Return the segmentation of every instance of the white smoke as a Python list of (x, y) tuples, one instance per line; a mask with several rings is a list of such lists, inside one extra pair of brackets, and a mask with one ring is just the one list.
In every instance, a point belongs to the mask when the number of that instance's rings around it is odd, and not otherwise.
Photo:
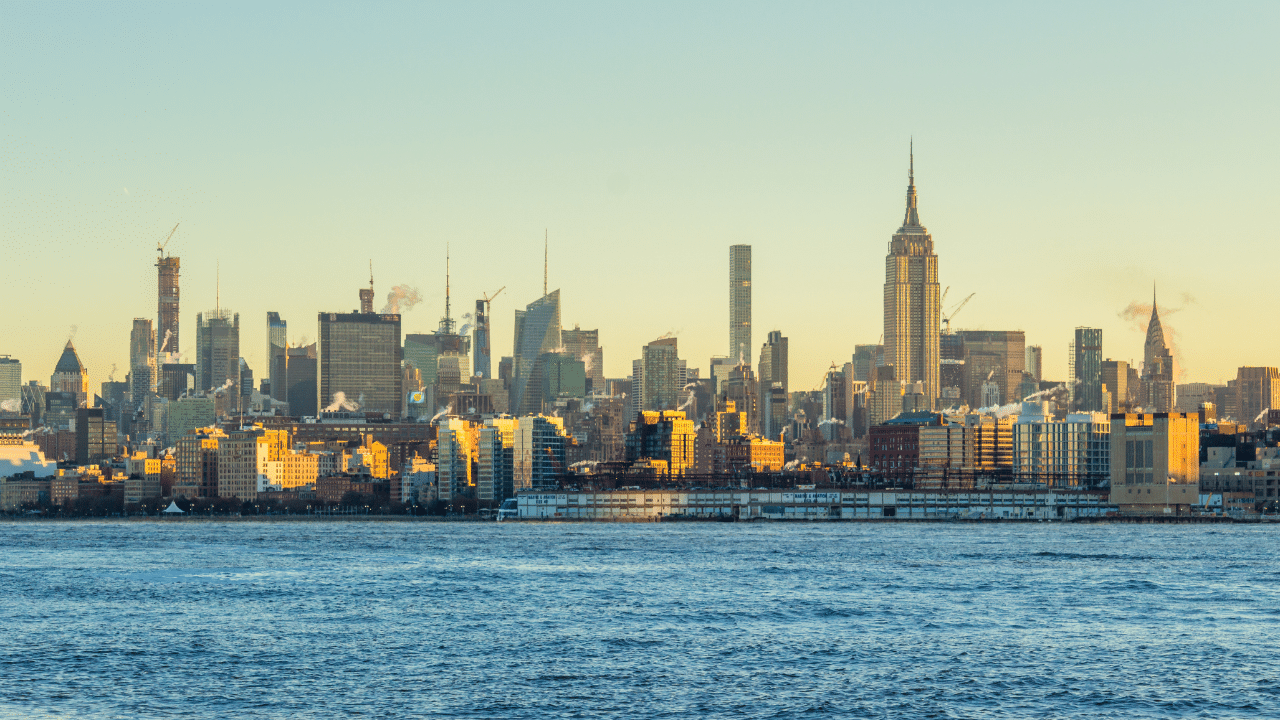
[(230, 388), (233, 384), (232, 379), (228, 378), (222, 387), (215, 388), (211, 388), (208, 392), (215, 396), (225, 394), (225, 391)]
[(589, 401), (583, 403), (580, 409), (580, 412), (585, 413), (589, 413), (595, 406), (595, 404)]
[(590, 354), (585, 354), (580, 358), (584, 365), (584, 373), (590, 374), (594, 361), (594, 357)]
[(1002, 418), (1018, 414), (1021, 408), (1021, 402), (1017, 402), (999, 406), (991, 406), (980, 408), (974, 411), (977, 414), (986, 414), (995, 416), (997, 418)]
[(21, 400), (16, 398), (11, 398), (0, 403), (0, 410), (7, 412), (19, 412), (21, 408)]
[(687, 392), (688, 396), (682, 405), (677, 408), (678, 411), (684, 411), (690, 407), (696, 399), (696, 393), (695, 391), (698, 387), (698, 383), (694, 381), (688, 383), (682, 388), (682, 392)]
[(110, 372), (109, 370), (108, 382), (114, 382), (114, 375), (118, 368), (118, 366), (113, 362)]
[(844, 421), (837, 418), (827, 418), (818, 423), (818, 427), (820, 428), (825, 425), (843, 425), (847, 424)]
[(796, 460), (793, 460), (786, 463), (783, 467), (783, 471), (790, 471), (797, 470), (800, 465), (800, 461)]
[(358, 410), (361, 406), (359, 403), (348, 400), (344, 392), (339, 391), (332, 394), (331, 398), (332, 402), (322, 410), (325, 412), (333, 412), (344, 411), (353, 412)]
[(1039, 391), (1023, 398), (1023, 402), (1031, 402), (1043, 398), (1049, 398), (1058, 394), (1066, 392), (1066, 384), (1064, 383), (1051, 388)]
[(391, 288), (387, 295), (386, 305), (382, 309), (380, 314), (400, 314), (411, 309), (422, 301), (421, 293), (415, 288), (405, 285), (396, 285)]
[(452, 411), (452, 404), (439, 408), (438, 412), (430, 419), (430, 423), (435, 423), (439, 419)]
[(1253, 423), (1259, 423), (1263, 421), (1267, 416), (1270, 411), (1270, 408), (1265, 408), (1253, 421)]
[(165, 352), (171, 338), (172, 334), (171, 329), (166, 329), (160, 349), (161, 353)]
[(472, 327), (472, 324), (468, 322), (469, 323), (464, 323), (458, 331), (458, 335), (465, 335), (469, 332)]

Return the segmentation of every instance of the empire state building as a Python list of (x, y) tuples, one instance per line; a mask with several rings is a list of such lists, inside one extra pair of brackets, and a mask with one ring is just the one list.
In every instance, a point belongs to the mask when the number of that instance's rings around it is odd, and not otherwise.
[(890, 241), (886, 263), (886, 279), (884, 287), (884, 364), (894, 366), (896, 380), (908, 382), (923, 382), (925, 396), (931, 404), (939, 395), (940, 356), (939, 351), (940, 315), (940, 294), (938, 278), (938, 260), (929, 231), (921, 225), (918, 215), (912, 152), (904, 221)]

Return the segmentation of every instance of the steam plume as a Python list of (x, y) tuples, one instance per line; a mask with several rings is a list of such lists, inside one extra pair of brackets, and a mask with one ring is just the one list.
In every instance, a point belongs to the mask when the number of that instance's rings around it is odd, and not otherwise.
[(331, 412), (344, 411), (353, 412), (359, 410), (360, 406), (357, 402), (348, 400), (344, 392), (339, 391), (332, 394), (331, 398), (332, 402), (322, 410), (325, 412)]
[(439, 408), (438, 412), (431, 418), (430, 422), (433, 423), (450, 412), (452, 411), (452, 404)]
[(409, 310), (423, 300), (418, 289), (405, 285), (396, 285), (391, 288), (387, 295), (387, 302), (380, 314), (400, 314)]

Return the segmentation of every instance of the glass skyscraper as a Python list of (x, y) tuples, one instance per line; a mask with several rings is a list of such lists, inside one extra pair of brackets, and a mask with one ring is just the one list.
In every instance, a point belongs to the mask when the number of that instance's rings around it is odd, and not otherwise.
[[(393, 418), (401, 417), (403, 405), (401, 361), (401, 316), (397, 314), (353, 313), (319, 313), (319, 373), (317, 407), (321, 411), (337, 402), (338, 408), (349, 409), (354, 402), (362, 412), (390, 413)], [(337, 393), (342, 393), (348, 405), (344, 407), (338, 400)]]
[(1079, 382), (1075, 394), (1075, 409), (1084, 412), (1107, 412), (1109, 407), (1103, 407), (1102, 382), (1102, 330), (1096, 328), (1076, 327), (1074, 338), (1074, 380)]

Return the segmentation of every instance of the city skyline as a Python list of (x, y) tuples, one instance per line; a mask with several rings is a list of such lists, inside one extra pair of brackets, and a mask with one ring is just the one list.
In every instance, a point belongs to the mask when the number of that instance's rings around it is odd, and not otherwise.
[[(9, 67), (8, 165), (0, 187), (6, 245), (21, 270), (0, 293), (10, 307), (42, 306), (7, 320), (5, 353), (22, 361), (24, 379), (48, 378), (71, 329), (93, 385), (128, 372), (128, 338), (133, 317), (155, 318), (155, 245), (180, 221), (168, 252), (182, 259), (182, 327), (215, 306), (217, 265), (221, 262), (221, 303), (255, 329), (268, 310), (281, 313), (293, 340), (316, 337), (315, 313), (350, 311), (372, 255), (379, 301), (394, 284), (420, 288), (425, 302), (404, 313), (404, 333), (431, 331), (444, 300), (439, 259), (453, 242), (453, 295), (465, 304), (508, 285), (492, 309), (493, 356), (510, 355), (513, 311), (539, 298), (540, 235), (549, 227), (551, 285), (563, 289), (563, 323), (600, 329), (608, 377), (626, 377), (629, 360), (656, 337), (675, 331), (691, 368), (724, 351), (723, 259), (726, 245), (752, 245), (755, 338), (777, 329), (790, 338), (793, 386), (805, 388), (879, 336), (883, 241), (897, 226), (906, 141), (912, 133), (923, 147), (917, 179), (951, 299), (977, 292), (955, 329), (1025, 330), (1028, 344), (1044, 347), (1044, 379), (1065, 380), (1068, 344), (1077, 325), (1104, 330), (1103, 358), (1141, 362), (1151, 281), (1160, 285), (1161, 317), (1184, 381), (1225, 382), (1239, 366), (1274, 365), (1280, 344), (1234, 312), (1261, 301), (1268, 263), (1242, 264), (1231, 258), (1270, 251), (1272, 230), (1233, 235), (1233, 255), (1213, 252), (1235, 221), (1276, 195), (1274, 138), (1235, 132), (1245, 118), (1273, 110), (1271, 69), (1247, 37), (1276, 9), (1232, 7), (1204, 23), (1189, 10), (1172, 8), (1153, 20), (1134, 8), (1109, 11), (1116, 27), (1154, 22), (1159, 30), (1115, 44), (1085, 16), (1050, 28), (1031, 10), (1005, 17), (940, 9), (912, 16), (923, 57), (893, 60), (875, 31), (903, 20), (827, 5), (780, 17), (761, 8), (742, 11), (703, 47), (699, 30), (720, 19), (708, 9), (665, 25), (672, 13), (653, 8), (637, 25), (652, 34), (610, 26), (602, 11), (549, 13), (554, 35), (603, 38), (572, 52), (549, 49), (529, 60), (531, 70), (561, 68), (560, 81), (515, 71), (515, 54), (494, 50), (504, 40), (528, 41), (518, 9), (479, 39), (494, 18), (480, 11), (385, 7), (371, 12), (423, 19), (457, 34), (430, 48), (407, 42), (406, 58), (439, 100), (402, 100), (386, 90), (406, 71), (370, 49), (383, 45), (357, 24), (337, 58), (353, 64), (327, 112), (311, 113), (337, 66), (297, 66), (288, 55), (316, 56), (314, 36), (287, 36), (277, 48), (224, 67), (207, 55), (191, 58), (170, 38), (123, 55), (95, 29), (180, 21), (188, 10), (169, 9), (158, 18), (91, 7), (60, 30), (77, 49), (59, 56), (33, 43), (52, 20), (13, 10), (16, 39), (0, 52)], [(260, 114), (261, 132), (248, 130), (246, 110), (223, 107), (222, 123), (204, 114), (205, 98), (187, 91), (182, 73), (201, 72), (207, 89), (241, 109), (270, 88), (250, 67), (295, 74), (300, 84)], [(937, 57), (967, 32), (999, 35), (1014, 44), (999, 54), (968, 54), (960, 61), (982, 102), (964, 100), (936, 69)], [(34, 88), (76, 75), (91, 51), (112, 59), (59, 100)], [(241, 341), (256, 378), (270, 374), (261, 330)], [(215, 17), (196, 40), (222, 33), (255, 49), (262, 38)], [(527, 122), (489, 120), (517, 101), (532, 100)], [(258, 251), (289, 271), (278, 285), (252, 261)], [(940, 112), (904, 118), (898, 109), (909, 97), (936, 105)], [(1053, 94), (1067, 61), (1078, 107)], [(450, 64), (492, 50), (492, 65), (449, 72)], [(754, 54), (775, 20), (787, 24), (763, 59)], [(597, 121), (585, 135), (555, 123), (583, 114)], [(1092, 40), (1098, 51), (1087, 59), (1063, 48), (1074, 39)], [(342, 18), (325, 14), (309, 21), (316, 32), (333, 31)], [(1107, 123), (1087, 120), (1089, 103), (1107, 101)], [(656, 290), (657, 297), (639, 317), (629, 299)], [(1196, 43), (1215, 52), (1183, 60), (1178, 49)], [(1044, 51), (1012, 30), (1035, 26)], [(827, 34), (853, 30), (854, 43), (832, 44)], [(659, 113), (628, 101), (638, 87)], [(365, 140), (365, 126), (384, 129), (387, 142)], [(106, 71), (127, 65), (135, 73), (127, 83)], [(591, 74), (581, 60), (598, 62), (611, 82)], [(376, 118), (351, 109), (376, 99)], [(194, 362), (193, 336), (187, 332), (181, 350)], [(271, 7), (264, 21), (283, 22), (287, 12)], [(1139, 60), (1149, 56), (1169, 63), (1162, 72)], [(711, 49), (738, 63), (730, 73)], [(722, 79), (708, 95), (698, 80)], [(624, 272), (605, 261), (628, 256)], [(161, 61), (166, 51), (190, 63)]]

